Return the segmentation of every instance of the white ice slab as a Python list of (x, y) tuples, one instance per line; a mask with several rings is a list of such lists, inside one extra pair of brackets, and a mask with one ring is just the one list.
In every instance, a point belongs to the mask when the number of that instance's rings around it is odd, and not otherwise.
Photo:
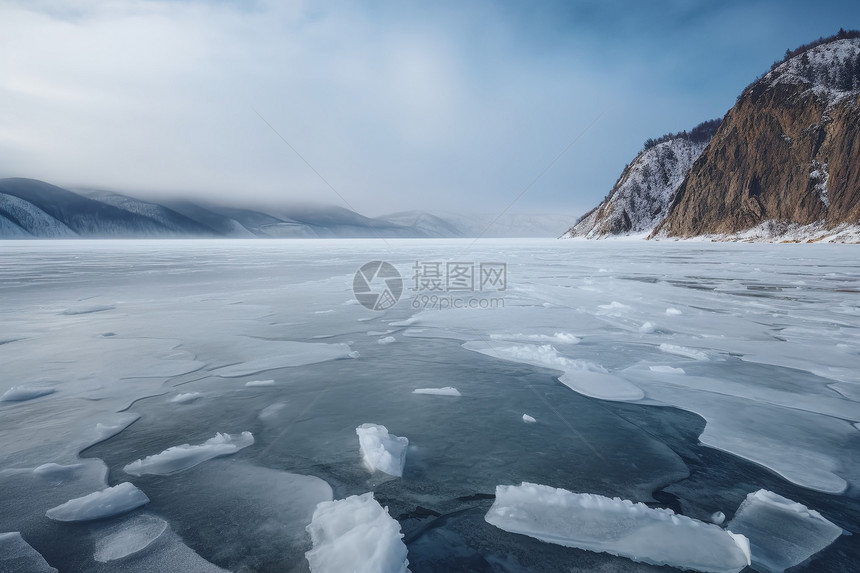
[(314, 548), (305, 554), (312, 573), (408, 573), (407, 547), (403, 542), (400, 526), (374, 498), (372, 491), (359, 496), (352, 496), (345, 499), (321, 503), (316, 507), (311, 524), (306, 528), (311, 537)]
[(753, 567), (762, 573), (779, 573), (804, 561), (811, 556), (827, 547), (843, 533), (842, 529), (826, 519), (818, 512), (772, 492), (762, 489), (748, 495), (727, 527), (748, 537), (751, 546)]
[(452, 387), (442, 387), (440, 388), (421, 388), (413, 390), (414, 394), (441, 395), (439, 396), (452, 396), (457, 397), (462, 395), (456, 388)]
[(78, 498), (73, 499), (59, 506), (49, 509), (46, 513), (47, 517), (57, 521), (88, 521), (124, 514), (149, 502), (149, 498), (144, 493), (129, 482), (124, 482), (112, 487)]
[(385, 426), (369, 423), (364, 423), (356, 429), (363, 461), (369, 471), (379, 471), (401, 478), (406, 459), (406, 453), (409, 442), (407, 438), (391, 435)]
[(713, 573), (737, 573), (750, 564), (749, 547), (746, 538), (716, 526), (676, 514), (668, 509), (652, 509), (640, 503), (590, 494), (581, 494), (537, 484), (525, 483), (519, 486), (497, 486), (495, 502), (484, 518), (487, 522), (509, 532), (523, 534), (551, 543), (593, 551), (607, 553), (641, 562)]
[(134, 461), (123, 468), (126, 473), (137, 476), (148, 474), (163, 475), (169, 475), (183, 471), (211, 459), (222, 456), (231, 455), (253, 444), (254, 440), (253, 435), (247, 431), (237, 435), (219, 433), (202, 444), (192, 446), (187, 444), (172, 447), (158, 454)]

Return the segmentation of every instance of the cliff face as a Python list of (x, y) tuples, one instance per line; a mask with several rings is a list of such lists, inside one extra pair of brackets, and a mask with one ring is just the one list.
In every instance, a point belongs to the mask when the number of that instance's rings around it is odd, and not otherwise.
[(666, 217), (652, 235), (689, 237), (706, 234), (733, 234), (770, 222), (831, 228), (844, 224), (857, 224), (860, 217), (860, 55), (860, 39), (842, 39), (823, 44), (785, 61), (745, 90), (727, 115), (707, 148), (694, 163), (687, 177), (680, 186)]
[(699, 132), (694, 139), (685, 134), (668, 138), (646, 148), (628, 165), (604, 201), (581, 218), (563, 237), (601, 238), (610, 236), (644, 234), (650, 233), (666, 215), (672, 200), (694, 161), (705, 147), (711, 133)]

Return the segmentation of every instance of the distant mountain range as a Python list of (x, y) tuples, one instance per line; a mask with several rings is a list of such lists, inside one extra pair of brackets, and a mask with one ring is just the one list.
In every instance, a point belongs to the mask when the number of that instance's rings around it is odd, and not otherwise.
[(652, 238), (681, 238), (704, 237), (716, 240), (860, 242), (860, 32), (842, 32), (788, 52), (785, 59), (745, 89), (721, 122), (707, 122), (691, 132), (650, 140), (624, 172), (603, 202), (583, 216), (563, 237), (603, 238), (635, 235)]
[(433, 214), (417, 211), (399, 213), (377, 218), (370, 218), (338, 206), (299, 205), (262, 209), (243, 208), (201, 202), (174, 200), (157, 202), (147, 201), (108, 191), (72, 191), (34, 179), (0, 179), (0, 239), (65, 238), (229, 238), (420, 238), (499, 237), (555, 237), (570, 218), (563, 215), (504, 215), (496, 220), (490, 215)]

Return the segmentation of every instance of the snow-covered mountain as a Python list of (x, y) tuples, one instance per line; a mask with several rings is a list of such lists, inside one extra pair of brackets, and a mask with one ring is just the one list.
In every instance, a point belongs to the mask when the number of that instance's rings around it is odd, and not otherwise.
[(694, 162), (705, 148), (719, 123), (718, 119), (699, 125), (690, 132), (669, 135), (656, 140), (648, 140), (645, 147), (627, 167), (603, 202), (585, 214), (562, 238), (583, 237), (590, 239), (621, 235), (647, 235), (661, 222), (666, 215), (677, 191)]
[(725, 118), (710, 144), (690, 170), (667, 216), (655, 231), (654, 236), (684, 237), (707, 236), (751, 240), (839, 240), (853, 236), (850, 226), (857, 226), (860, 219), (860, 32), (841, 32), (837, 36), (821, 40), (788, 53), (787, 58), (745, 89)]
[(568, 218), (562, 215), (535, 215), (505, 214), (493, 223), (494, 215), (436, 215), (418, 211), (400, 213), (372, 219), (338, 206), (299, 204), (249, 208), (176, 200), (158, 202), (141, 200), (115, 192), (87, 190), (77, 193), (37, 180), (16, 178), (0, 180), (0, 239), (142, 237), (316, 238), (380, 238), (513, 237), (555, 237)]

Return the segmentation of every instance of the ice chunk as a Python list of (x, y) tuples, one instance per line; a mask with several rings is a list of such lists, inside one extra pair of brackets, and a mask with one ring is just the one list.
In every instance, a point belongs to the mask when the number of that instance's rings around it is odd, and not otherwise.
[(125, 482), (79, 498), (72, 499), (65, 503), (50, 509), (46, 513), (47, 517), (57, 521), (86, 521), (115, 516), (128, 512), (149, 502), (149, 498), (140, 490), (129, 482)]
[(307, 526), (314, 548), (305, 554), (312, 573), (342, 573), (348, 571), (355, 573), (408, 573), (407, 547), (403, 542), (399, 523), (388, 514), (387, 508), (383, 508), (374, 498), (372, 491), (359, 496), (352, 496), (345, 499), (320, 503), (314, 512), (312, 522)]
[(657, 373), (672, 374), (678, 374), (682, 375), (686, 373), (682, 368), (678, 368), (666, 365), (653, 365), (648, 368), (653, 372)]
[(714, 573), (737, 573), (750, 564), (749, 547), (746, 538), (716, 526), (676, 514), (669, 509), (650, 509), (642, 503), (590, 494), (579, 494), (542, 485), (524, 483), (519, 486), (496, 486), (496, 501), (485, 516), (487, 522), (506, 531), (527, 535), (546, 542), (629, 558), (635, 561)]
[(668, 316), (675, 316), (680, 315), (683, 313), (679, 309), (671, 307), (670, 307), (666, 309), (665, 314)]
[(377, 470), (393, 476), (401, 477), (405, 463), (408, 438), (400, 437), (389, 434), (385, 426), (369, 423), (365, 423), (355, 429), (359, 439), (359, 444), (365, 466), (372, 472)]
[(386, 336), (386, 337), (381, 338), (377, 341), (380, 345), (384, 345), (392, 343), (396, 341), (395, 337), (390, 336)]
[(535, 423), (536, 421), (537, 420), (533, 417), (527, 414), (522, 414), (522, 419), (524, 423)]
[(126, 473), (137, 476), (147, 474), (168, 475), (186, 470), (212, 458), (233, 454), (254, 443), (253, 435), (246, 431), (239, 435), (234, 435), (218, 433), (202, 444), (193, 446), (187, 444), (171, 447), (161, 453), (137, 460), (127, 465), (123, 468)]
[(731, 530), (748, 537), (752, 552), (752, 563), (754, 568), (763, 573), (779, 573), (802, 562), (829, 545), (842, 534), (842, 529), (826, 519), (816, 511), (772, 492), (763, 489), (748, 494), (728, 526)]
[(440, 388), (421, 388), (413, 390), (414, 395), (415, 394), (442, 395), (443, 396), (461, 396), (461, 394), (456, 388), (452, 387), (442, 387)]
[(164, 533), (168, 525), (166, 521), (152, 515), (142, 514), (130, 518), (120, 523), (109, 526), (100, 537), (96, 539), (94, 557), (95, 561), (106, 562), (123, 558), (142, 550), (150, 545)]
[(14, 386), (8, 389), (0, 398), (0, 402), (24, 401), (34, 399), (43, 396), (51, 394), (55, 392), (55, 388), (47, 386), (30, 386), (22, 385), (20, 386)]
[(356, 351), (350, 351), (347, 356), (352, 359), (356, 359), (361, 357), (360, 352)]
[(721, 525), (725, 520), (725, 514), (721, 511), (715, 511), (710, 517), (710, 521), (717, 525)]
[(203, 396), (200, 392), (189, 392), (187, 393), (181, 393), (173, 397), (170, 401), (172, 403), (186, 404), (194, 401)]
[(19, 532), (0, 533), (0, 571), (7, 572), (46, 573), (57, 573), (57, 569), (50, 566), (41, 555), (24, 540)]
[(639, 328), (639, 332), (643, 334), (650, 334), (655, 332), (657, 328), (652, 322), (644, 322)]
[(246, 382), (245, 385), (247, 387), (263, 387), (274, 386), (275, 381), (270, 379), (271, 380), (257, 380)]
[(696, 360), (703, 361), (709, 360), (708, 356), (705, 352), (681, 346), (663, 343), (658, 347), (662, 352), (682, 356)]

